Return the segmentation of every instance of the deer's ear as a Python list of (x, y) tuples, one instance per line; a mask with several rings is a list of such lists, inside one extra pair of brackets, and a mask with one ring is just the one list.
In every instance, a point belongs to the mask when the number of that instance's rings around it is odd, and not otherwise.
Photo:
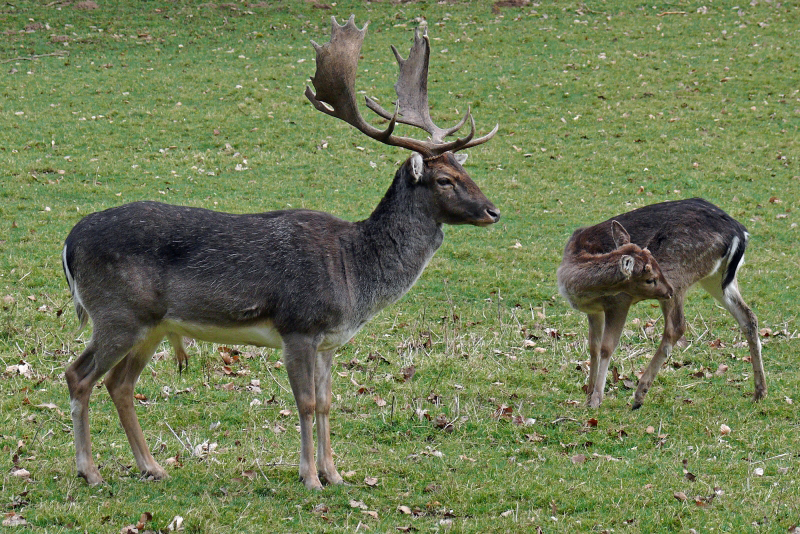
[(632, 276), (634, 267), (635, 261), (633, 257), (629, 255), (623, 255), (619, 261), (620, 270), (626, 279), (630, 278)]
[(459, 164), (464, 165), (468, 158), (468, 154), (464, 153), (455, 153), (455, 158)]
[(611, 224), (611, 231), (613, 240), (617, 248), (630, 243), (630, 237), (628, 233), (622, 225), (622, 224), (615, 220), (613, 220)]
[(422, 155), (416, 152), (414, 152), (410, 159), (411, 172), (414, 183), (418, 182), (421, 178), (423, 174), (424, 161)]

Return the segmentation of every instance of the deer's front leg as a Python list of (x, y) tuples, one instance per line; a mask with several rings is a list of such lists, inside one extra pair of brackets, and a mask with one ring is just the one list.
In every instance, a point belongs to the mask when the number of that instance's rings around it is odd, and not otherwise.
[(284, 336), (284, 358), (288, 376), (298, 411), (300, 423), (301, 445), (299, 464), (299, 475), (307, 489), (322, 489), (322, 485), (319, 479), (314, 461), (313, 425), (316, 408), (315, 380), (314, 376), (316, 363), (316, 344), (311, 336), (299, 335)]
[(679, 340), (686, 330), (686, 325), (683, 310), (683, 302), (684, 294), (676, 294), (672, 299), (659, 301), (665, 321), (665, 325), (661, 341), (657, 350), (639, 381), (631, 409), (637, 409), (641, 407), (645, 396), (652, 385), (658, 372), (671, 353), (674, 344)]
[(332, 456), (329, 416), (332, 398), (332, 391), (331, 368), (334, 351), (325, 351), (317, 353), (315, 376), (316, 410), (317, 440), (317, 465), (319, 476), (325, 479), (328, 484), (340, 484), (344, 481), (336, 469)]
[(603, 313), (591, 313), (587, 315), (589, 328), (588, 333), (588, 341), (590, 357), (590, 362), (589, 377), (587, 387), (587, 403), (591, 402), (591, 398), (597, 379), (601, 346), (605, 319)]
[(606, 377), (611, 357), (618, 344), (625, 322), (630, 304), (629, 302), (621, 302), (617, 306), (605, 310), (605, 320), (603, 330), (602, 341), (600, 345), (600, 355), (595, 377), (595, 381), (592, 388), (589, 392), (589, 398), (588, 405), (592, 408), (598, 407), (601, 403), (603, 399)]

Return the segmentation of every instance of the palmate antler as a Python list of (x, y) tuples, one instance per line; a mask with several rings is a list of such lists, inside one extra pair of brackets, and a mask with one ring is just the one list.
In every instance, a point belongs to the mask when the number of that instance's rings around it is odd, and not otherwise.
[[(389, 113), (368, 96), (365, 103), (373, 111), (390, 122), (386, 130), (375, 128), (364, 120), (358, 109), (355, 94), (355, 80), (359, 55), (368, 23), (360, 31), (356, 26), (352, 14), (346, 24), (340, 26), (332, 16), (331, 41), (321, 46), (312, 40), (316, 53), (317, 70), (312, 80), (316, 93), (306, 87), (305, 95), (318, 110), (344, 121), (368, 136), (385, 144), (404, 148), (418, 152), (427, 158), (472, 147), (487, 141), (497, 133), (498, 126), (484, 136), (474, 139), (475, 129), (474, 119), (469, 109), (460, 122), (452, 128), (442, 129), (435, 125), (430, 117), (427, 92), (427, 81), (430, 45), (426, 31), (420, 38), (419, 31), (415, 30), (415, 39), (407, 60), (402, 59), (396, 48), (391, 46), (400, 67), (399, 77), (395, 87), (398, 97), (394, 114)], [(427, 132), (432, 138), (428, 141), (392, 135), (397, 122), (417, 127)], [(470, 119), (471, 132), (465, 137), (444, 143), (444, 138), (457, 132)]]

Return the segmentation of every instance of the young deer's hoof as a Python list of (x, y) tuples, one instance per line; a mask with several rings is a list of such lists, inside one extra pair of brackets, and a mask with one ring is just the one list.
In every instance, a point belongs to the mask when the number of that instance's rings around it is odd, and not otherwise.
[(145, 480), (152, 480), (157, 481), (166, 479), (170, 478), (168, 474), (164, 469), (159, 466), (158, 470), (154, 469), (142, 472), (142, 475)]

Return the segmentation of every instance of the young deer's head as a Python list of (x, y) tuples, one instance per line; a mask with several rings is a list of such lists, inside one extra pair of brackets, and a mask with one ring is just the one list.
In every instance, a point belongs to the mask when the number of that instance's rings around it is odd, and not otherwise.
[(620, 285), (621, 291), (636, 297), (648, 299), (667, 299), (672, 298), (673, 288), (665, 278), (656, 260), (648, 250), (630, 242), (630, 236), (620, 222), (613, 220), (611, 226), (612, 237), (616, 247), (614, 254), (618, 256), (618, 263), (620, 272), (624, 278)]

